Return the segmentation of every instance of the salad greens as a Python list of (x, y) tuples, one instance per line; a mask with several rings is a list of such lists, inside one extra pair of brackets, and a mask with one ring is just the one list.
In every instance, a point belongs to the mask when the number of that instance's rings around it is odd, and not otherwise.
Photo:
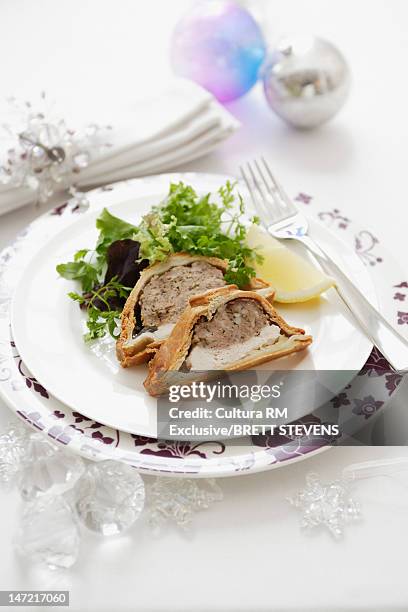
[[(228, 283), (244, 287), (256, 274), (251, 264), (261, 257), (245, 244), (247, 230), (242, 221), (244, 205), (241, 195), (235, 193), (235, 185), (229, 181), (218, 190), (219, 203), (212, 201), (210, 194), (199, 196), (192, 187), (181, 182), (171, 183), (167, 198), (160, 204), (152, 207), (151, 212), (144, 216), (137, 227), (111, 214), (105, 208), (95, 223), (100, 233), (94, 250), (82, 249), (75, 254), (73, 260), (57, 266), (57, 272), (66, 279), (79, 281), (82, 293), (70, 293), (69, 297), (78, 302), (88, 313), (86, 341), (103, 337), (107, 331), (115, 338), (118, 334), (118, 321), (125, 301), (143, 268), (165, 258), (172, 253), (183, 252), (226, 259), (229, 263), (225, 278)], [(130, 279), (131, 287), (127, 286), (124, 281)], [(254, 217), (251, 222), (258, 223), (258, 219)]]
[(110, 300), (112, 298), (116, 299), (119, 297), (126, 301), (131, 289), (123, 286), (114, 277), (101, 287), (83, 295), (73, 292), (67, 293), (70, 298), (78, 302), (80, 306), (86, 308), (88, 317), (87, 322), (88, 331), (84, 337), (86, 342), (106, 336), (106, 330), (108, 330), (111, 336), (115, 338), (118, 336), (118, 324), (121, 311), (112, 307)]

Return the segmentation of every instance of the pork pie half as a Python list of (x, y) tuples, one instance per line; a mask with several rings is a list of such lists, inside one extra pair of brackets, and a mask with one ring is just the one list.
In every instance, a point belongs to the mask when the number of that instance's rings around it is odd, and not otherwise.
[[(149, 360), (161, 344), (170, 334), (178, 318), (188, 304), (189, 298), (226, 285), (224, 275), (228, 267), (227, 261), (216, 258), (179, 253), (170, 256), (164, 261), (153, 265), (143, 270), (139, 279), (128, 298), (122, 313), (120, 337), (117, 342), (117, 357), (123, 367), (135, 365)], [(250, 288), (261, 288), (268, 285), (262, 281), (254, 279)]]
[(147, 391), (154, 396), (166, 392), (170, 385), (177, 383), (177, 371), (180, 379), (186, 380), (187, 373), (198, 371), (205, 372), (217, 370), (228, 371), (238, 371), (252, 368), (260, 364), (304, 349), (312, 343), (312, 337), (305, 334), (304, 329), (290, 327), (276, 311), (268, 299), (268, 291), (242, 291), (232, 284), (189, 299), (189, 304), (179, 319), (168, 339), (162, 344), (149, 365), (149, 373), (144, 385)]
[(188, 299), (196, 294), (225, 285), (224, 274), (227, 268), (227, 263), (220, 259), (184, 254), (176, 254), (169, 257), (164, 261), (157, 263), (143, 270), (138, 281), (129, 296), (124, 307), (121, 318), (121, 333), (117, 343), (117, 356), (122, 366), (126, 367), (147, 361), (154, 353), (163, 340), (168, 337), (178, 317), (188, 303)]

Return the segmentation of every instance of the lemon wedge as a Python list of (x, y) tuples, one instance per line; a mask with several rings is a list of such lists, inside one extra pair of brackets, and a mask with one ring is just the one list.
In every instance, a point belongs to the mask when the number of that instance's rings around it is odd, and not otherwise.
[(252, 225), (248, 231), (246, 242), (250, 248), (256, 248), (263, 257), (262, 263), (253, 264), (258, 277), (270, 283), (276, 292), (274, 300), (286, 303), (303, 302), (317, 297), (322, 293), (335, 285), (335, 281), (314, 266), (305, 258), (298, 255), (286, 246), (283, 241), (279, 241), (256, 225)]

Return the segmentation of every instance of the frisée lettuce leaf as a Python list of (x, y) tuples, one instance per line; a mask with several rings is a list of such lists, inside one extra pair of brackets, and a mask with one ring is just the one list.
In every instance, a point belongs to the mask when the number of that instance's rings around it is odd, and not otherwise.
[[(88, 331), (85, 337), (87, 341), (102, 337), (108, 332), (116, 339), (120, 314), (127, 297), (140, 275), (141, 270), (146, 266), (165, 259), (171, 254), (181, 252), (221, 258), (228, 261), (228, 268), (225, 277), (226, 281), (241, 288), (246, 286), (255, 275), (252, 263), (260, 258), (256, 251), (245, 244), (247, 229), (243, 222), (244, 204), (241, 195), (236, 192), (234, 183), (227, 181), (218, 191), (218, 201), (213, 200), (211, 194), (198, 195), (192, 187), (181, 182), (170, 184), (168, 195), (163, 202), (151, 208), (150, 212), (143, 216), (139, 225), (133, 225), (104, 209), (95, 222), (99, 235), (94, 250), (82, 249), (75, 253), (73, 260), (57, 265), (57, 273), (66, 279), (79, 282), (81, 292), (71, 292), (69, 296), (80, 304), (81, 309), (86, 309), (88, 315), (87, 324)], [(259, 223), (258, 218), (252, 217), (252, 223)]]

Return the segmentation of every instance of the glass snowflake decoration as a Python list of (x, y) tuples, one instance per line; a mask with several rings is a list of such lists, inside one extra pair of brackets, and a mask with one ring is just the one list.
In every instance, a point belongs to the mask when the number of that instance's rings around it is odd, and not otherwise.
[(162, 525), (168, 521), (172, 521), (182, 528), (187, 528), (192, 520), (195, 513), (200, 510), (207, 509), (214, 501), (221, 501), (223, 496), (220, 488), (216, 483), (214, 479), (200, 480), (200, 482), (191, 479), (158, 477), (153, 483), (148, 486), (147, 491), (149, 522), (154, 531), (159, 531)]
[(306, 487), (288, 500), (294, 507), (299, 508), (302, 514), (301, 521), (302, 528), (310, 529), (317, 526), (325, 526), (335, 538), (339, 538), (343, 535), (344, 527), (347, 523), (356, 520), (360, 518), (360, 508), (358, 503), (352, 499), (349, 493), (349, 486), (347, 482), (343, 480), (338, 480), (328, 483), (322, 483), (319, 475), (310, 472), (306, 477)]
[(25, 426), (18, 422), (10, 423), (6, 431), (0, 435), (0, 485), (7, 489), (11, 489), (27, 457), (27, 449), (29, 437), (29, 430)]
[(92, 124), (80, 131), (69, 128), (64, 119), (56, 116), (51, 112), (51, 106), (42, 92), (39, 107), (35, 108), (30, 102), (20, 103), (14, 98), (10, 98), (9, 102), (14, 112), (13, 124), (3, 124), (9, 144), (6, 157), (0, 167), (0, 182), (15, 187), (28, 187), (36, 193), (38, 202), (45, 202), (58, 189), (64, 189), (75, 184), (80, 172), (87, 167), (94, 156), (104, 148), (112, 145), (104, 141), (104, 135), (111, 127)]

